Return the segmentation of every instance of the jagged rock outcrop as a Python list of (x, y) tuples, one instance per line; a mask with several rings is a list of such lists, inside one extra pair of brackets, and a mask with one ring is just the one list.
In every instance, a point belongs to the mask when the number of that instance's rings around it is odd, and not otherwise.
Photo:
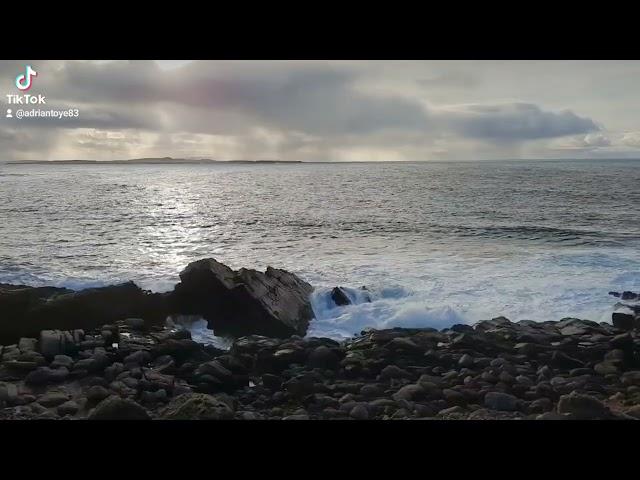
[(143, 318), (150, 323), (162, 323), (166, 317), (165, 295), (151, 293), (143, 290), (132, 282), (123, 284), (82, 290), (77, 292), (62, 288), (46, 287), (36, 288), (19, 285), (0, 285), (0, 343), (7, 344), (13, 343), (22, 337), (37, 337), (42, 330), (68, 330), (90, 328), (124, 318), (131, 317)]
[(181, 282), (177, 284), (170, 298), (170, 308), (173, 313), (201, 315), (208, 321), (210, 327), (219, 335), (239, 336), (256, 334), (274, 337), (287, 337), (295, 334), (304, 335), (313, 314), (309, 299), (313, 287), (292, 273), (282, 270), (268, 267), (265, 273), (249, 269), (233, 270), (212, 258), (192, 262), (180, 274)]

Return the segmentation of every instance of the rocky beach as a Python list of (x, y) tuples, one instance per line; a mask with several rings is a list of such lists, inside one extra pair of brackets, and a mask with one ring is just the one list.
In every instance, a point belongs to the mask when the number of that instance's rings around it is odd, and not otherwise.
[[(308, 299), (314, 287), (290, 272), (273, 268), (261, 272), (245, 269), (235, 271), (211, 258), (188, 264), (173, 291), (160, 294), (142, 290), (133, 283), (76, 291), (59, 288), (0, 284), (0, 419), (179, 420), (516, 420), (640, 420), (640, 310), (637, 293), (610, 292), (618, 301), (611, 323), (569, 318), (546, 322), (514, 321), (501, 317), (439, 330), (433, 328), (366, 330), (345, 341), (305, 336), (314, 314)], [(229, 338), (229, 350), (197, 343), (176, 320), (184, 316), (200, 316), (217, 335)], [(339, 286), (330, 296), (338, 307), (351, 301)]]

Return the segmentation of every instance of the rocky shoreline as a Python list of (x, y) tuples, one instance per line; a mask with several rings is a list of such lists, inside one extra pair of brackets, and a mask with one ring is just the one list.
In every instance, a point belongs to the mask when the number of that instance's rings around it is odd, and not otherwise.
[[(369, 330), (341, 343), (327, 338), (311, 338), (277, 328), (272, 336), (262, 334), (236, 335), (228, 351), (194, 342), (188, 331), (144, 317), (124, 318), (83, 328), (44, 329), (36, 337), (22, 336), (15, 343), (0, 347), (0, 419), (261, 420), (398, 420), (402, 419), (467, 420), (640, 419), (640, 331), (636, 293), (624, 292), (611, 324), (570, 318), (545, 322), (512, 322), (503, 317), (444, 329), (409, 329)], [(308, 290), (307, 284), (288, 272), (271, 270), (271, 276), (248, 270), (240, 274), (206, 260), (194, 269), (202, 272), (197, 284), (187, 287), (190, 308), (207, 309), (208, 320), (215, 322), (216, 312), (224, 311), (227, 323), (232, 302), (246, 302), (247, 327), (231, 326), (228, 330), (242, 332), (244, 328), (261, 331), (278, 319), (291, 326), (295, 320), (291, 312), (308, 314), (299, 294)], [(227, 290), (241, 289), (232, 300), (219, 298), (228, 294), (210, 274), (211, 266), (225, 277)], [(25, 311), (52, 301), (53, 297), (31, 291), (34, 302), (21, 303)], [(10, 292), (28, 287), (5, 286), (0, 293), (0, 307)], [(0, 329), (10, 320), (0, 316)], [(268, 283), (265, 278), (277, 279), (277, 285)], [(63, 296), (77, 293), (53, 292)]]

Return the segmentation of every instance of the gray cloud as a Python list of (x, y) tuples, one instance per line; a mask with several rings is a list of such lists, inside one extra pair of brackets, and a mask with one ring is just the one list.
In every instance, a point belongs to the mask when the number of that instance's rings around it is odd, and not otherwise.
[[(446, 102), (452, 91), (467, 96), (488, 86), (482, 76), (463, 62), (430, 71), (420, 63), (330, 62), (194, 62), (166, 70), (153, 61), (78, 62), (32, 62), (39, 74), (33, 93), (46, 93), (51, 108), (79, 108), (81, 118), (56, 121), (49, 119), (26, 119), (19, 123), (0, 123), (1, 144), (10, 157), (38, 151), (46, 158), (59, 150), (84, 156), (129, 155), (193, 156), (329, 160), (374, 157), (414, 160), (480, 155), (499, 157), (516, 155), (524, 143), (579, 136), (594, 148), (606, 148), (605, 141), (599, 136), (600, 126), (591, 118), (566, 109), (567, 105), (549, 107), (531, 100), (526, 102), (480, 95), (476, 103)], [(15, 90), (11, 83), (23, 62), (0, 62), (0, 73), (7, 82), (7, 92)], [(35, 141), (28, 149), (24, 138), (15, 137), (16, 131), (35, 138), (41, 135), (46, 142)], [(438, 105), (429, 102), (430, 90), (437, 90)], [(402, 68), (416, 76), (404, 80)], [(422, 93), (413, 92), (407, 82)]]
[(304, 69), (288, 66), (277, 69), (249, 65), (238, 68), (219, 68), (212, 62), (190, 64), (170, 71), (163, 71), (153, 62), (118, 62), (100, 65), (70, 62), (42, 87), (53, 97), (70, 101), (109, 104), (175, 104), (180, 112), (182, 107), (191, 107), (184, 117), (187, 124), (192, 123), (187, 117), (193, 114), (199, 127), (193, 130), (206, 132), (207, 116), (213, 116), (214, 132), (218, 123), (215, 118), (221, 112), (255, 122), (277, 126), (284, 129), (297, 129), (324, 134), (330, 134), (344, 131), (365, 133), (384, 128), (423, 128), (426, 120), (423, 107), (414, 101), (394, 96), (377, 97), (360, 93), (351, 86), (357, 75), (350, 70), (315, 66)]
[(452, 70), (439, 73), (423, 78), (418, 79), (417, 82), (420, 86), (428, 88), (438, 87), (439, 88), (452, 88), (473, 88), (481, 84), (481, 80), (479, 77), (471, 72), (459, 71), (454, 71)]
[(489, 139), (501, 141), (516, 141), (558, 137), (598, 131), (599, 128), (592, 119), (580, 117), (568, 110), (557, 113), (543, 110), (537, 105), (525, 103), (514, 103), (499, 105), (471, 105), (445, 113), (442, 116), (453, 131), (467, 137)]

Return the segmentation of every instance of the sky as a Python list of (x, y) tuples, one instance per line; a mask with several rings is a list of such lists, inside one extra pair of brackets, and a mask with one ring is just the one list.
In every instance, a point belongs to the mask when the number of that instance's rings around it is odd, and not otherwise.
[[(106, 160), (153, 157), (302, 161), (419, 161), (592, 158), (640, 158), (640, 61), (182, 61), (23, 61), (0, 61), (0, 93), (7, 109), (78, 109), (78, 118), (10, 118), (0, 115), (0, 160), (54, 160), (85, 159)], [(7, 94), (45, 96), (46, 105), (9, 105)], [(24, 71), (28, 64), (38, 73), (27, 93), (15, 87), (16, 76)]]

